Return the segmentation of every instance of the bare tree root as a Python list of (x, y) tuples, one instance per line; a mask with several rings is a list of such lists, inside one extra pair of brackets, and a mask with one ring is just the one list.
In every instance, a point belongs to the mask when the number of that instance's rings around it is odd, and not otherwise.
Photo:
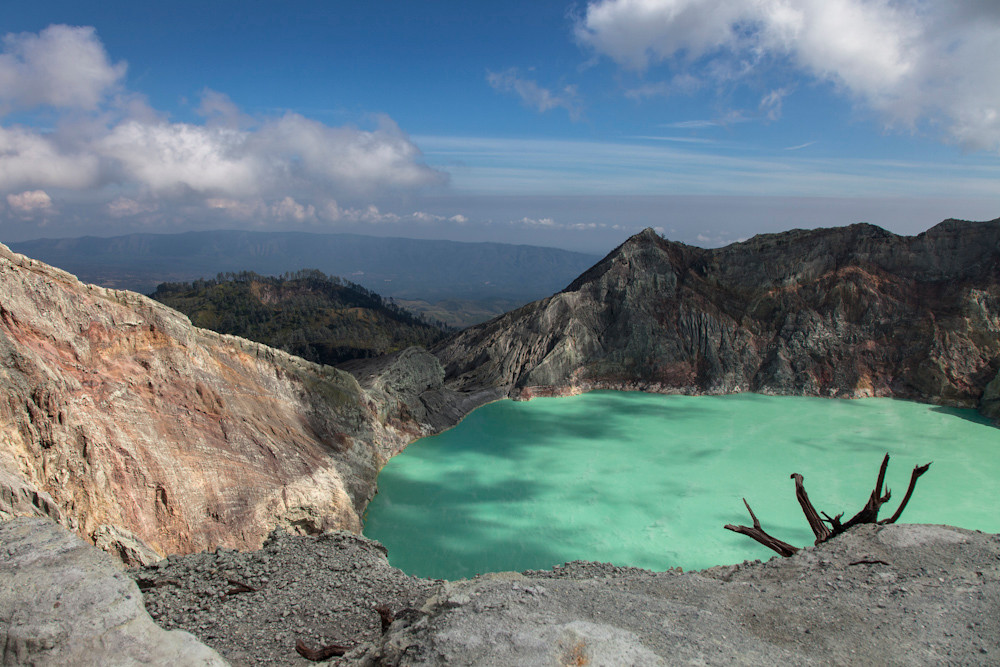
[[(824, 513), (818, 512), (812, 504), (805, 490), (803, 475), (794, 472), (790, 477), (795, 481), (796, 497), (815, 536), (815, 544), (819, 544), (833, 538), (856, 525), (867, 523), (880, 525), (896, 523), (910, 499), (915, 488), (917, 479), (929, 469), (930, 463), (914, 468), (907, 491), (898, 509), (889, 519), (878, 520), (878, 514), (881, 506), (890, 500), (891, 493), (888, 488), (882, 493), (889, 457), (888, 452), (882, 461), (875, 486), (866, 504), (861, 510), (845, 523), (841, 522), (842, 513), (832, 517)], [(764, 531), (745, 498), (744, 503), (752, 519), (753, 527), (726, 524), (726, 529), (746, 535), (783, 556), (788, 557), (793, 555), (800, 549), (770, 535)]]
[(783, 556), (790, 556), (795, 554), (799, 548), (775, 538), (764, 531), (755, 515), (744, 497), (743, 501), (746, 507), (751, 516), (753, 523), (753, 527), (740, 526), (727, 524), (725, 528), (748, 536), (765, 546), (777, 552)]

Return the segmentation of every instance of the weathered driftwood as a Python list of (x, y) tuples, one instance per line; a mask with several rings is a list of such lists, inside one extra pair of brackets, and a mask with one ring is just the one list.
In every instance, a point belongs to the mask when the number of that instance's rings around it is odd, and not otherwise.
[[(844, 532), (853, 526), (864, 523), (889, 524), (894, 523), (898, 520), (911, 497), (917, 480), (929, 468), (930, 463), (914, 468), (906, 493), (898, 509), (889, 519), (878, 520), (878, 514), (881, 506), (890, 500), (891, 493), (888, 488), (881, 493), (890, 456), (887, 452), (881, 464), (876, 484), (865, 506), (855, 515), (845, 523), (841, 522), (842, 513), (832, 517), (816, 511), (805, 490), (802, 475), (794, 472), (790, 477), (795, 480), (796, 497), (815, 536), (815, 545), (824, 542)], [(767, 547), (786, 557), (794, 554), (800, 549), (770, 535), (762, 529), (760, 523), (744, 497), (744, 502), (753, 522), (753, 527), (726, 524), (726, 529), (746, 535)]]

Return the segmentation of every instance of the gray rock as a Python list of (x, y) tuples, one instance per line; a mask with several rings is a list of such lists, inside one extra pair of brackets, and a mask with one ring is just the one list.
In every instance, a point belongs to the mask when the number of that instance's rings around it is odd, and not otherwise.
[(865, 525), (795, 556), (689, 573), (647, 571), (579, 561), (547, 572), (490, 574), (469, 581), (443, 582), (419, 612), (400, 618), (390, 628), (381, 645), (356, 658), (360, 664), (400, 665), (671, 665), (878, 664), (882, 665), (997, 664), (1000, 650), (1000, 536), (942, 526)]
[(45, 516), (57, 521), (64, 518), (55, 502), (48, 493), (39, 490), (31, 483), (24, 479), (21, 475), (0, 467), (0, 521), (5, 521), (18, 516)]
[(635, 235), (559, 293), (458, 333), (432, 350), (446, 370), (444, 388), (459, 393), (495, 388), (512, 397), (577, 393), (594, 389), (617, 389), (696, 394), (753, 391), (771, 394), (851, 397), (889, 396), (963, 407), (980, 407), (992, 416), (999, 415), (996, 378), (1000, 360), (1000, 285), (995, 268), (1000, 262), (1000, 222), (946, 221), (914, 237), (897, 236), (870, 224), (762, 235), (719, 249), (703, 249), (665, 240), (650, 229)]
[(116, 568), (109, 555), (84, 543), (77, 537), (47, 519), (21, 517), (0, 525), (0, 643), (3, 647), (2, 664), (65, 665), (129, 665), (152, 664), (190, 665), (227, 665), (219, 655), (186, 632), (167, 632), (155, 625), (145, 610), (138, 587), (128, 576)]
[(161, 560), (161, 556), (133, 533), (117, 526), (103, 524), (97, 527), (94, 537), (95, 546), (118, 557), (125, 566), (151, 565)]

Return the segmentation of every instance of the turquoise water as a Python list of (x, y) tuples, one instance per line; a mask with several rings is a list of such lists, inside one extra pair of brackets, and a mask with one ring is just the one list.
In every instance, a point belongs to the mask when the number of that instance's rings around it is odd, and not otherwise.
[(692, 397), (622, 392), (597, 392), (568, 398), (539, 398), (526, 402), (501, 401), (477, 409), (453, 430), (414, 442), (379, 474), (379, 493), (369, 506), (364, 533), (388, 546), (390, 563), (413, 575), (454, 579), (488, 571), (541, 569), (579, 558), (663, 570), (676, 565), (687, 570), (775, 555), (746, 537), (722, 529), (725, 523), (752, 525), (740, 498), (745, 496), (767, 532), (799, 547), (812, 544), (813, 538), (795, 498), (791, 472), (803, 473), (807, 491), (818, 510), (849, 517), (862, 507), (873, 488), (883, 454), (891, 453), (886, 484), (894, 493), (879, 516), (890, 517), (903, 497), (913, 466), (932, 461), (900, 521), (910, 523), (942, 523), (1000, 533), (1000, 432), (974, 412), (888, 399), (837, 400), (748, 394)]

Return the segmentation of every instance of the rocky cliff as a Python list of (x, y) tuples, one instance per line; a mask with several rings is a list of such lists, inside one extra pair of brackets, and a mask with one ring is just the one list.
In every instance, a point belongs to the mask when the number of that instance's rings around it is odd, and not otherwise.
[(974, 223), (948, 220), (915, 237), (898, 236), (868, 224), (765, 235), (719, 249), (703, 249), (663, 240), (650, 229), (635, 235), (559, 293), (458, 334), (434, 351), (446, 370), (446, 385), (456, 391), (495, 386), (516, 397), (604, 388), (693, 393), (755, 392), (849, 397), (893, 396), (982, 409), (995, 417), (1000, 416), (1000, 382), (992, 383), (1000, 366), (1000, 221)]
[(376, 474), (385, 461), (423, 431), (417, 423), (399, 417), (395, 402), (377, 404), (349, 373), (307, 362), (262, 345), (192, 327), (186, 317), (141, 295), (82, 284), (69, 274), (0, 248), (0, 518), (24, 514), (45, 514), (128, 561), (156, 559), (156, 554), (199, 551), (208, 547), (257, 548), (275, 526), (309, 533), (336, 528), (360, 531), (360, 515), (373, 493)]

